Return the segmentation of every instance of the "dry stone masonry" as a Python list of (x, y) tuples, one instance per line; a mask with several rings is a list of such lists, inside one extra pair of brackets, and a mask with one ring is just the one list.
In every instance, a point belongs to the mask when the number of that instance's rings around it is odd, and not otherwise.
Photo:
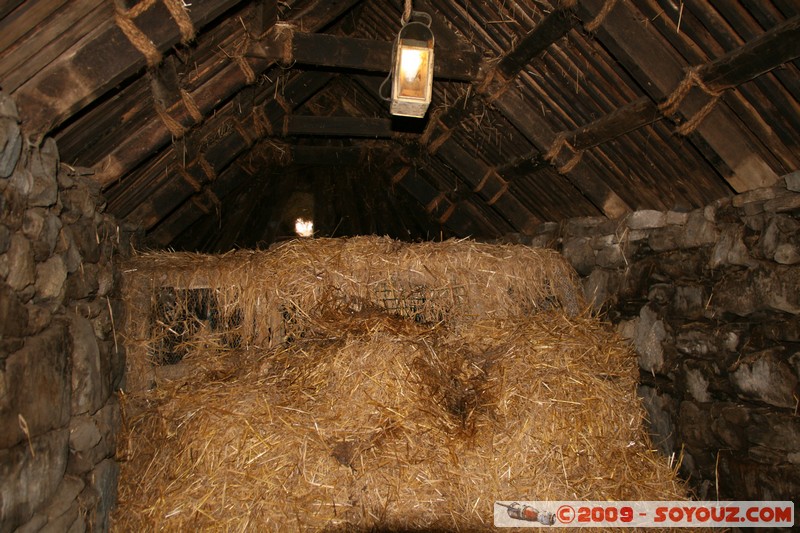
[(115, 500), (118, 468), (114, 458), (116, 433), (120, 425), (120, 411), (114, 391), (119, 387), (124, 367), (122, 349), (115, 336), (115, 321), (121, 320), (122, 306), (115, 298), (114, 262), (127, 247), (128, 232), (122, 231), (111, 217), (103, 213), (104, 206), (94, 182), (60, 162), (55, 141), (47, 138), (38, 146), (23, 139), (14, 101), (0, 92), (0, 516), (0, 531), (78, 531), (107, 529), (109, 508)]
[(520, 240), (535, 245), (557, 247), (582, 276), (587, 298), (617, 324), (621, 333), (636, 346), (641, 374), (640, 393), (648, 410), (654, 441), (661, 451), (682, 461), (681, 472), (692, 481), (700, 498), (791, 499), (800, 493), (800, 385), (800, 171), (784, 176), (775, 187), (753, 190), (689, 212), (636, 211), (622, 219), (584, 218), (540, 226), (535, 237)]

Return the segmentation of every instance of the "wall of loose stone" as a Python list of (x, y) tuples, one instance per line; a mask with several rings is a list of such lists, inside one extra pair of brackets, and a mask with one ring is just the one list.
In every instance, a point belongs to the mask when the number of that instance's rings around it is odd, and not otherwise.
[(543, 224), (534, 237), (515, 240), (559, 249), (582, 276), (587, 297), (619, 327), (619, 331), (635, 345), (641, 374), (640, 393), (647, 409), (656, 446), (666, 454), (682, 460), (681, 472), (691, 480), (700, 498), (791, 499), (800, 493), (800, 418), (798, 414), (800, 362), (800, 171), (784, 176), (778, 186), (750, 191), (690, 212), (637, 211), (618, 221), (601, 218), (573, 219), (560, 224)]
[(46, 138), (39, 146), (32, 146), (23, 139), (14, 102), (0, 91), (0, 518), (0, 531), (105, 531), (110, 507), (115, 500), (118, 467), (114, 459), (116, 433), (121, 421), (116, 391), (123, 376), (123, 349), (118, 343), (115, 324), (121, 319), (122, 303), (114, 298), (116, 283), (114, 265), (119, 254), (129, 249), (130, 233), (120, 229), (112, 217), (103, 213), (104, 204), (94, 182), (59, 161), (55, 140)]

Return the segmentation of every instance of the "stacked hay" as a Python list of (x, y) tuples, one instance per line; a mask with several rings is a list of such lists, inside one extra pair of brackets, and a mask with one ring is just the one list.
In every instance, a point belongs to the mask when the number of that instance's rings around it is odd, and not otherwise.
[[(260, 346), (250, 342), (261, 323), (242, 317), (237, 325), (256, 323), (237, 346), (214, 341), (212, 333), (196, 327), (194, 345), (175, 366), (182, 371), (160, 376), (154, 389), (131, 390), (125, 397), (128, 430), (121, 451), (123, 466), (116, 523), (118, 529), (341, 530), (433, 528), (466, 530), (491, 528), (494, 500), (592, 500), (681, 499), (685, 493), (665, 461), (649, 449), (635, 392), (636, 363), (628, 348), (601, 321), (576, 313), (581, 301), (573, 275), (557, 256), (541, 251), (458, 242), (406, 246), (380, 238), (342, 241), (309, 241), (250, 256), (267, 279), (260, 279), (252, 265), (242, 263), (238, 285), (225, 258), (199, 257), (191, 272), (174, 278), (183, 291), (201, 278), (204, 288), (225, 292), (229, 286), (257, 301), (263, 290), (285, 299), (272, 304), (292, 303), (290, 334)], [(165, 256), (150, 256), (152, 271), (142, 257), (129, 274), (164, 272), (190, 262), (182, 254), (174, 264)], [(375, 294), (374, 286), (391, 287), (401, 305), (390, 309)], [(411, 313), (408, 286), (429, 295)], [(373, 246), (370, 257), (352, 257), (353, 249), (366, 250)], [(211, 275), (211, 265), (223, 272), (222, 283)], [(142, 291), (142, 279), (128, 285)], [(132, 373), (153, 361), (132, 365)], [(402, 258), (419, 262), (414, 270)], [(272, 277), (277, 269), (286, 277)]]

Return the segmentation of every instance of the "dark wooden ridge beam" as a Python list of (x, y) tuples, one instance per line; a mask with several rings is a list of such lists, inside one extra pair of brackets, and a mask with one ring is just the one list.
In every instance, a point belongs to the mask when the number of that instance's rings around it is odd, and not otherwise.
[[(570, 144), (574, 150), (585, 150), (612, 140), (620, 136), (660, 120), (664, 117), (649, 97), (644, 96), (625, 105), (602, 117), (575, 130), (562, 132), (556, 136), (565, 138)], [(542, 151), (535, 150), (525, 156), (521, 157), (507, 165), (498, 169), (502, 174), (510, 177), (534, 172), (548, 164)]]
[[(29, 137), (38, 138), (43, 136), (94, 100), (132, 75), (147, 66), (147, 59), (126, 37), (120, 28), (111, 20), (91, 36), (75, 53), (63, 54), (46, 68), (17, 89), (13, 95), (17, 103), (25, 132)], [(154, 2), (149, 8), (132, 19), (133, 24), (146, 35), (160, 53), (165, 52), (181, 41), (181, 30), (162, 2)], [(205, 0), (195, 4), (187, 13), (196, 29), (202, 28), (228, 10), (239, 4), (241, 0)]]
[(722, 89), (736, 86), (765, 73), (785, 63), (800, 57), (800, 14), (789, 19), (738, 48), (701, 67), (698, 72), (699, 77), (708, 86), (714, 89)]
[[(267, 37), (258, 42), (252, 43), (252, 49), (248, 55), (256, 58), (282, 62), (286, 64), (296, 63), (306, 65), (387, 73), (390, 69), (393, 43), (389, 41), (380, 41), (326, 34), (301, 32), (288, 25), (276, 25)], [(477, 53), (435, 47), (434, 77), (453, 80), (472, 81), (479, 77), (481, 68), (481, 56)]]
[(393, 131), (391, 118), (355, 117), (341, 117), (333, 116), (327, 117), (296, 115), (287, 116), (286, 131), (282, 132), (285, 136), (302, 135), (318, 136), (351, 137), (392, 138), (397, 133)]
[[(641, 23), (641, 13), (629, 2), (617, 2), (595, 32), (595, 36), (630, 73), (648, 95), (656, 102), (664, 101), (679, 88), (687, 73), (687, 66), (673, 50), (663, 46), (655, 29)], [(725, 105), (717, 105), (699, 124), (688, 139), (696, 137), (703, 142), (695, 143), (708, 159), (720, 158), (733, 173), (724, 177), (732, 188), (739, 192), (770, 185), (777, 181), (778, 176), (760, 154), (760, 150), (736, 116)], [(711, 97), (695, 87), (682, 99), (678, 108), (679, 114), (688, 119), (694, 116), (709, 102)], [(605, 5), (605, 0), (584, 0), (577, 4), (576, 11), (583, 21), (595, 20)], [(718, 67), (720, 73), (727, 71), (732, 80), (741, 78), (736, 69), (728, 67), (723, 69), (721, 63)], [(744, 66), (744, 59), (751, 56), (744, 50), (739, 55), (729, 58)], [(772, 45), (757, 44), (758, 48), (763, 51)], [(794, 32), (790, 27), (783, 31)]]
[(568, 33), (574, 25), (573, 9), (557, 8), (548, 15), (517, 44), (514, 49), (505, 55), (495, 68), (508, 79), (514, 77), (529, 64), (531, 60)]

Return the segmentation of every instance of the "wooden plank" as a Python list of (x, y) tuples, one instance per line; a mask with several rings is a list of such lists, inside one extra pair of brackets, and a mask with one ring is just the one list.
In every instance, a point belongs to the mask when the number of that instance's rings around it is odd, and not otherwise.
[(293, 115), (288, 117), (288, 135), (300, 135), (348, 137), (391, 138), (395, 133), (392, 129), (392, 119), (384, 118), (358, 117), (321, 117), (313, 116)]
[(67, 0), (53, 0), (45, 2), (28, 2), (22, 5), (0, 21), (0, 50), (5, 51), (11, 47), (15, 42), (48, 18), (56, 11), (65, 4)]
[[(284, 26), (276, 28), (269, 36), (254, 44), (250, 56), (287, 63), (296, 62), (303, 65), (350, 69), (386, 73), (391, 69), (392, 41), (381, 41), (317, 33), (298, 32)], [(481, 67), (481, 57), (478, 53), (434, 47), (434, 78), (468, 81), (476, 80), (479, 75)], [(291, 57), (284, 56), (287, 46), (291, 46)]]
[(503, 57), (497, 66), (497, 70), (503, 74), (507, 79), (513, 78), (530, 63), (530, 61), (541, 53), (552, 44), (566, 35), (573, 28), (574, 20), (572, 9), (558, 8), (550, 13), (538, 24), (516, 45), (514, 49)]
[[(145, 58), (128, 40), (117, 26), (109, 21), (73, 53), (65, 53), (14, 92), (26, 133), (33, 136), (44, 135), (95, 99), (147, 65)], [(165, 52), (180, 41), (181, 35), (176, 24), (162, 3), (156, 3), (135, 20), (139, 28), (147, 28), (147, 34), (159, 51)], [(195, 5), (187, 12), (196, 28), (201, 28), (240, 2), (240, 0), (206, 0)]]
[(112, 10), (112, 5), (101, 0), (77, 0), (69, 3), (51, 17), (39, 28), (32, 32), (10, 49), (6, 49), (0, 56), (0, 77), (4, 91), (11, 93), (65, 51), (107, 19)]
[(292, 145), (291, 150), (293, 164), (299, 165), (328, 166), (352, 165), (359, 162), (363, 154), (363, 149), (359, 146), (326, 146), (304, 145)]
[(0, 19), (4, 18), (26, 0), (4, 0), (0, 2)]
[[(663, 46), (659, 37), (651, 28), (641, 23), (641, 16), (629, 2), (618, 2), (596, 31), (595, 36), (629, 72), (655, 101), (662, 101), (676, 89), (684, 78), (686, 66), (673, 50)], [(702, 142), (697, 145), (711, 161), (716, 155), (732, 170), (732, 174), (724, 176), (735, 190), (739, 192), (773, 184), (779, 177), (759, 154), (758, 148), (752, 144), (741, 124), (724, 105), (717, 105), (699, 125), (693, 135), (697, 135)], [(692, 117), (708, 102), (709, 97), (700, 91), (690, 91), (678, 108), (684, 117)], [(604, 0), (587, 0), (575, 6), (579, 15), (584, 21), (593, 20), (603, 8)]]
[(569, 141), (575, 149), (587, 149), (612, 140), (618, 137), (662, 119), (662, 115), (649, 97), (641, 97), (589, 123), (566, 134)]

